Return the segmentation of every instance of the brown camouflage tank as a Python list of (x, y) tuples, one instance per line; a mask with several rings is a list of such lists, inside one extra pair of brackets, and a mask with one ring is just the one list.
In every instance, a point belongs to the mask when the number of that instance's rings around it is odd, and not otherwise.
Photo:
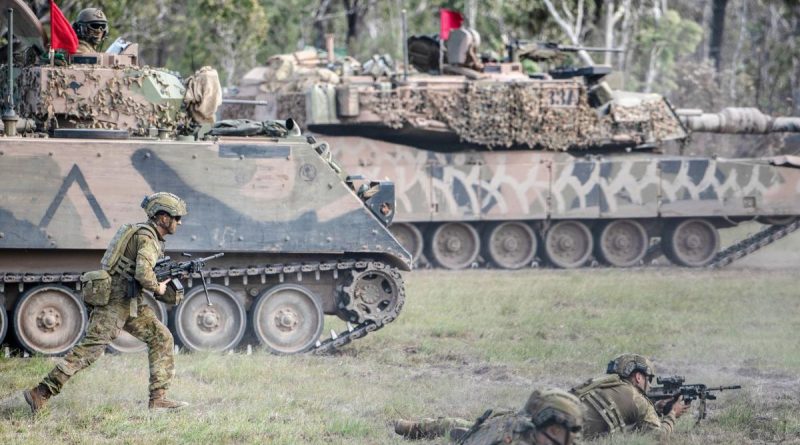
[[(147, 219), (140, 205), (142, 197), (161, 190), (175, 193), (186, 201), (190, 212), (166, 247), (173, 259), (186, 252), (201, 256), (224, 252), (206, 273), (212, 306), (207, 306), (199, 274), (187, 278), (185, 300), (177, 307), (167, 307), (152, 299), (148, 302), (164, 322), (171, 311), (173, 333), (187, 350), (228, 350), (238, 346), (247, 332), (251, 340), (276, 353), (326, 352), (381, 328), (396, 318), (404, 303), (404, 283), (400, 272), (410, 269), (411, 258), (387, 228), (394, 215), (395, 201), (393, 183), (349, 177), (333, 160), (328, 144), (303, 135), (291, 121), (272, 123), (270, 132), (250, 137), (208, 135), (209, 126), (187, 125), (181, 138), (175, 135), (191, 118), (181, 80), (169, 72), (118, 62), (125, 55), (91, 54), (64, 66), (30, 65), (15, 67), (18, 124), (11, 121), (0, 141), (0, 298), (0, 344), (6, 331), (28, 352), (52, 355), (64, 353), (80, 339), (87, 324), (87, 312), (80, 295), (80, 274), (98, 268), (101, 256), (120, 225)], [(140, 350), (144, 346), (129, 336), (120, 337), (111, 346), (118, 351)], [(338, 333), (322, 334), (326, 314), (340, 319)], [(20, 29), (35, 36), (38, 23), (28, 22)], [(21, 2), (12, 2), (18, 15), (25, 18), (27, 7)]]
[(756, 218), (769, 223), (785, 223), (800, 214), (800, 164), (796, 158), (732, 159), (659, 155), (653, 150), (666, 141), (684, 141), (691, 131), (743, 133), (800, 132), (800, 118), (772, 118), (752, 109), (727, 109), (715, 115), (693, 110), (675, 110), (663, 96), (611, 90), (601, 79), (610, 71), (605, 67), (592, 67), (527, 76), (518, 63), (487, 64), (480, 71), (462, 66), (444, 65), (444, 74), (399, 74), (385, 58), (376, 57), (362, 66), (349, 58), (330, 63), (314, 50), (272, 57), (266, 66), (255, 68), (244, 77), (236, 98), (263, 100), (266, 104), (245, 109), (240, 105), (222, 108), (249, 114), (258, 120), (285, 114), (301, 121), (336, 147), (335, 155), (344, 166), (395, 181), (398, 207), (392, 230), (417, 261), (455, 270), (483, 265), (515, 269), (543, 263), (568, 269), (598, 262), (617, 267), (635, 266), (660, 250), (675, 264), (696, 267), (710, 264), (719, 250), (718, 229)]

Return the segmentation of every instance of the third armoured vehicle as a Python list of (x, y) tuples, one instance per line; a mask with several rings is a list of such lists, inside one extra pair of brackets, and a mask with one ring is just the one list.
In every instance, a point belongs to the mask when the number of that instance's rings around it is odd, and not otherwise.
[[(190, 276), (184, 301), (170, 310), (173, 330), (181, 344), (189, 350), (227, 350), (235, 347), (247, 332), (268, 349), (278, 353), (331, 350), (393, 322), (404, 302), (404, 283), (399, 271), (410, 269), (410, 256), (386, 229), (394, 214), (393, 183), (349, 176), (333, 161), (328, 144), (303, 135), (293, 121), (267, 123), (256, 129), (242, 129), (234, 122), (202, 127), (196, 106), (208, 102), (219, 89), (215, 71), (206, 68), (188, 82), (194, 101), (179, 78), (167, 71), (137, 66), (135, 47), (118, 41), (118, 52), (72, 55), (60, 63), (52, 56), (16, 66), (10, 77), (3, 66), (3, 78), (9, 81), (19, 117), (4, 115), (5, 131), (0, 141), (0, 343), (7, 329), (29, 352), (52, 355), (64, 353), (82, 337), (88, 313), (80, 297), (80, 274), (98, 267), (103, 252), (120, 225), (146, 219), (140, 205), (142, 197), (157, 191), (173, 192), (186, 200), (190, 213), (166, 247), (174, 259), (187, 251), (199, 257), (222, 251), (225, 255), (209, 265), (210, 306), (206, 303), (199, 275)], [(38, 57), (45, 55), (42, 26), (22, 1), (10, 1), (17, 18), (16, 36)], [(340, 333), (322, 337), (325, 313), (342, 319)], [(111, 347), (124, 351), (142, 347), (131, 337), (119, 337)], [(165, 322), (168, 308), (151, 300)]]
[[(800, 132), (800, 118), (771, 118), (754, 109), (727, 109), (718, 114), (674, 109), (663, 96), (612, 90), (603, 80), (610, 70), (602, 66), (560, 69), (526, 75), (519, 62), (481, 63), (470, 56), (470, 30), (456, 30), (447, 41), (447, 64), (438, 66), (438, 42), (426, 36), (409, 38), (410, 63), (418, 69), (410, 75), (397, 70), (387, 57), (375, 57), (364, 64), (311, 50), (271, 57), (266, 66), (253, 69), (244, 77), (236, 97), (267, 102), (249, 111), (258, 120), (285, 114), (303, 122), (314, 132), (335, 143), (337, 158), (347, 167), (395, 181), (399, 212), (391, 229), (417, 260), (426, 260), (440, 267), (457, 269), (484, 264), (513, 269), (537, 264), (540, 257), (556, 267), (580, 267), (595, 259), (618, 268), (640, 264), (647, 254), (662, 250), (671, 261), (682, 266), (700, 266), (720, 262), (718, 229), (755, 219), (768, 223), (787, 223), (800, 213), (800, 163), (793, 157), (737, 159), (661, 155), (658, 150), (664, 142), (685, 140), (691, 131), (749, 133)], [(552, 44), (526, 44), (515, 50), (540, 63), (572, 49)]]

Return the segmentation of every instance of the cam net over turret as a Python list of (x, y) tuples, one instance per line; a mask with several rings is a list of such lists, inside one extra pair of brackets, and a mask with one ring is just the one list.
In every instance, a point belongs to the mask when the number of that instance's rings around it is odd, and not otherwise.
[[(362, 65), (350, 58), (340, 59), (310, 50), (271, 57), (264, 67), (255, 68), (244, 77), (238, 97), (265, 100), (271, 104), (266, 107), (255, 107), (256, 119), (273, 119), (279, 115), (290, 115), (316, 131), (363, 134), (369, 129), (389, 128), (402, 136), (448, 142), (431, 143), (428, 148), (440, 151), (458, 151), (471, 144), (478, 148), (527, 148), (558, 151), (581, 150), (649, 149), (668, 141), (685, 141), (691, 132), (797, 132), (800, 118), (770, 118), (755, 110), (733, 109), (723, 112), (714, 124), (711, 117), (698, 118), (695, 111), (678, 111), (661, 95), (614, 90), (603, 80), (611, 71), (607, 65), (565, 69), (558, 64), (568, 55), (585, 51), (608, 51), (603, 48), (572, 47), (540, 42), (516, 42), (509, 46), (509, 58), (504, 62), (478, 57), (475, 49), (481, 39), (473, 29), (459, 29), (451, 32), (444, 54), (440, 56), (438, 38), (416, 35), (409, 39), (408, 52), (413, 71), (405, 75), (388, 56), (374, 57)], [(519, 59), (555, 68), (526, 74)]]

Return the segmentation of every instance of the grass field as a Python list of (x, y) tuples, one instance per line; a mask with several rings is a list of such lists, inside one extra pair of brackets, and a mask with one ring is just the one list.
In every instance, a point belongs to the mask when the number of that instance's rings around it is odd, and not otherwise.
[[(696, 427), (690, 415), (680, 419), (674, 443), (800, 443), (800, 329), (797, 264), (782, 257), (772, 262), (755, 259), (753, 264), (719, 271), (696, 271), (668, 268), (625, 270), (594, 269), (579, 271), (534, 270), (515, 272), (481, 271), (416, 271), (407, 276), (408, 298), (402, 316), (390, 326), (328, 357), (278, 357), (265, 354), (179, 354), (172, 395), (193, 405), (181, 412), (152, 414), (146, 409), (147, 369), (145, 354), (103, 357), (93, 367), (75, 377), (43, 413), (32, 419), (17, 390), (34, 385), (55, 364), (55, 358), (0, 359), (0, 428), (0, 443), (307, 443), (388, 444), (410, 443), (394, 435), (390, 424), (396, 418), (447, 415), (475, 418), (488, 408), (520, 408), (532, 389), (547, 386), (569, 387), (604, 371), (608, 359), (621, 352), (636, 351), (653, 357), (660, 374), (683, 374), (689, 381), (715, 385), (742, 384), (744, 390), (724, 393), (709, 405), (708, 419)], [(597, 443), (655, 443), (654, 438), (628, 435)]]

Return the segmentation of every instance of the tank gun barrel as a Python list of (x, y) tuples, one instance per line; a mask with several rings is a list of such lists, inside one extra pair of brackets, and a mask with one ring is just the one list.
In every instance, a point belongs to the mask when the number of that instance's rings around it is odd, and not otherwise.
[(700, 132), (742, 134), (761, 134), (785, 132), (800, 133), (800, 117), (774, 117), (766, 115), (754, 108), (744, 108), (728, 107), (717, 113), (706, 113), (696, 109), (677, 109), (676, 113), (684, 125), (691, 131)]

